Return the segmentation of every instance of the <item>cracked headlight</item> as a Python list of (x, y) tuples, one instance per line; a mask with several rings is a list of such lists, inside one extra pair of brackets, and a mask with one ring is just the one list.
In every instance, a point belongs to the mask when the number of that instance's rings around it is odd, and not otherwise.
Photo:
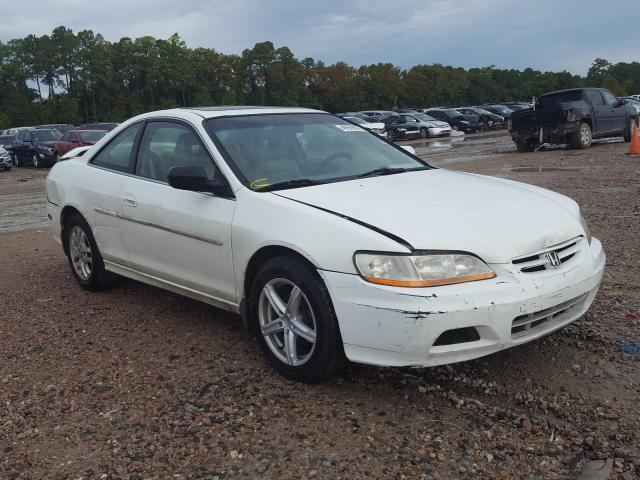
[(579, 220), (584, 230), (585, 234), (585, 238), (590, 246), (591, 243), (592, 237), (592, 236), (589, 228), (586, 221), (582, 215), (581, 213), (579, 219)]
[(354, 260), (358, 271), (366, 281), (378, 284), (405, 287), (424, 287), (448, 285), (494, 278), (496, 275), (487, 264), (477, 257), (470, 254), (460, 253), (438, 253), (422, 255), (389, 254), (379, 253), (356, 253)]

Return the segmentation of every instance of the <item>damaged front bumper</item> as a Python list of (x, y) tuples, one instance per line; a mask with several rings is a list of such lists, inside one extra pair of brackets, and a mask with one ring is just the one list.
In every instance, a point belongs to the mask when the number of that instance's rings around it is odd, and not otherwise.
[(515, 271), (510, 264), (490, 265), (498, 275), (495, 279), (434, 288), (405, 288), (376, 285), (367, 282), (356, 275), (325, 271), (321, 272), (330, 293), (338, 320), (346, 357), (355, 362), (386, 366), (430, 366), (460, 362), (483, 356), (536, 339), (568, 324), (583, 315), (595, 298), (604, 270), (605, 256), (600, 242), (594, 238), (589, 246), (585, 248), (580, 262), (570, 267), (557, 270), (525, 274)]

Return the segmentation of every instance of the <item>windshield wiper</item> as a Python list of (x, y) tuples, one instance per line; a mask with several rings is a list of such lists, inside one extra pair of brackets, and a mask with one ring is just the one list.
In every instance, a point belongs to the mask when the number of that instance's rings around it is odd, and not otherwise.
[(318, 185), (322, 183), (311, 179), (302, 178), (304, 179), (296, 179), (274, 183), (263, 186), (259, 186), (254, 190), (259, 191), (269, 191), (279, 189), (293, 188), (309, 186)]
[(411, 169), (406, 168), (399, 168), (385, 167), (381, 167), (362, 174), (357, 175), (356, 178), (376, 176), (388, 175), (405, 172)]

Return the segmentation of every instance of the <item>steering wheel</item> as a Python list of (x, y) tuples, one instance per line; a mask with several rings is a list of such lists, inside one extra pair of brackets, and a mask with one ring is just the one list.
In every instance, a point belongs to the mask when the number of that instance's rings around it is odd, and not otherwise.
[(320, 171), (326, 170), (327, 166), (334, 161), (338, 160), (347, 161), (351, 161), (352, 157), (349, 153), (343, 152), (337, 152), (328, 156), (322, 161), (317, 170)]

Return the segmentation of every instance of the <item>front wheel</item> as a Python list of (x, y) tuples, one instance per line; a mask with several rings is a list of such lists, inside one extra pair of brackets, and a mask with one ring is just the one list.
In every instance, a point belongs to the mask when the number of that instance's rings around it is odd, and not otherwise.
[(38, 155), (34, 153), (32, 157), (32, 163), (35, 168), (40, 168), (43, 166), (41, 161), (40, 160)]
[(339, 371), (345, 363), (345, 359), (337, 321), (328, 291), (317, 272), (295, 258), (283, 256), (271, 259), (260, 269), (253, 282), (250, 298), (250, 315), (263, 351), (271, 363), (281, 374), (290, 379), (310, 383), (324, 381)]
[(634, 118), (630, 118), (627, 123), (627, 126), (625, 130), (623, 135), (624, 141), (628, 143), (632, 140), (633, 130), (633, 126), (638, 124)]
[(571, 147), (579, 149), (585, 149), (590, 147), (592, 142), (592, 131), (590, 125), (582, 121), (579, 126), (577, 131), (571, 136), (569, 143)]
[(397, 134), (395, 130), (389, 130), (387, 133), (387, 139), (392, 142), (396, 140), (397, 136)]
[(423, 138), (427, 138), (428, 134), (428, 132), (426, 128), (421, 128), (420, 131), (420, 138), (425, 139)]

